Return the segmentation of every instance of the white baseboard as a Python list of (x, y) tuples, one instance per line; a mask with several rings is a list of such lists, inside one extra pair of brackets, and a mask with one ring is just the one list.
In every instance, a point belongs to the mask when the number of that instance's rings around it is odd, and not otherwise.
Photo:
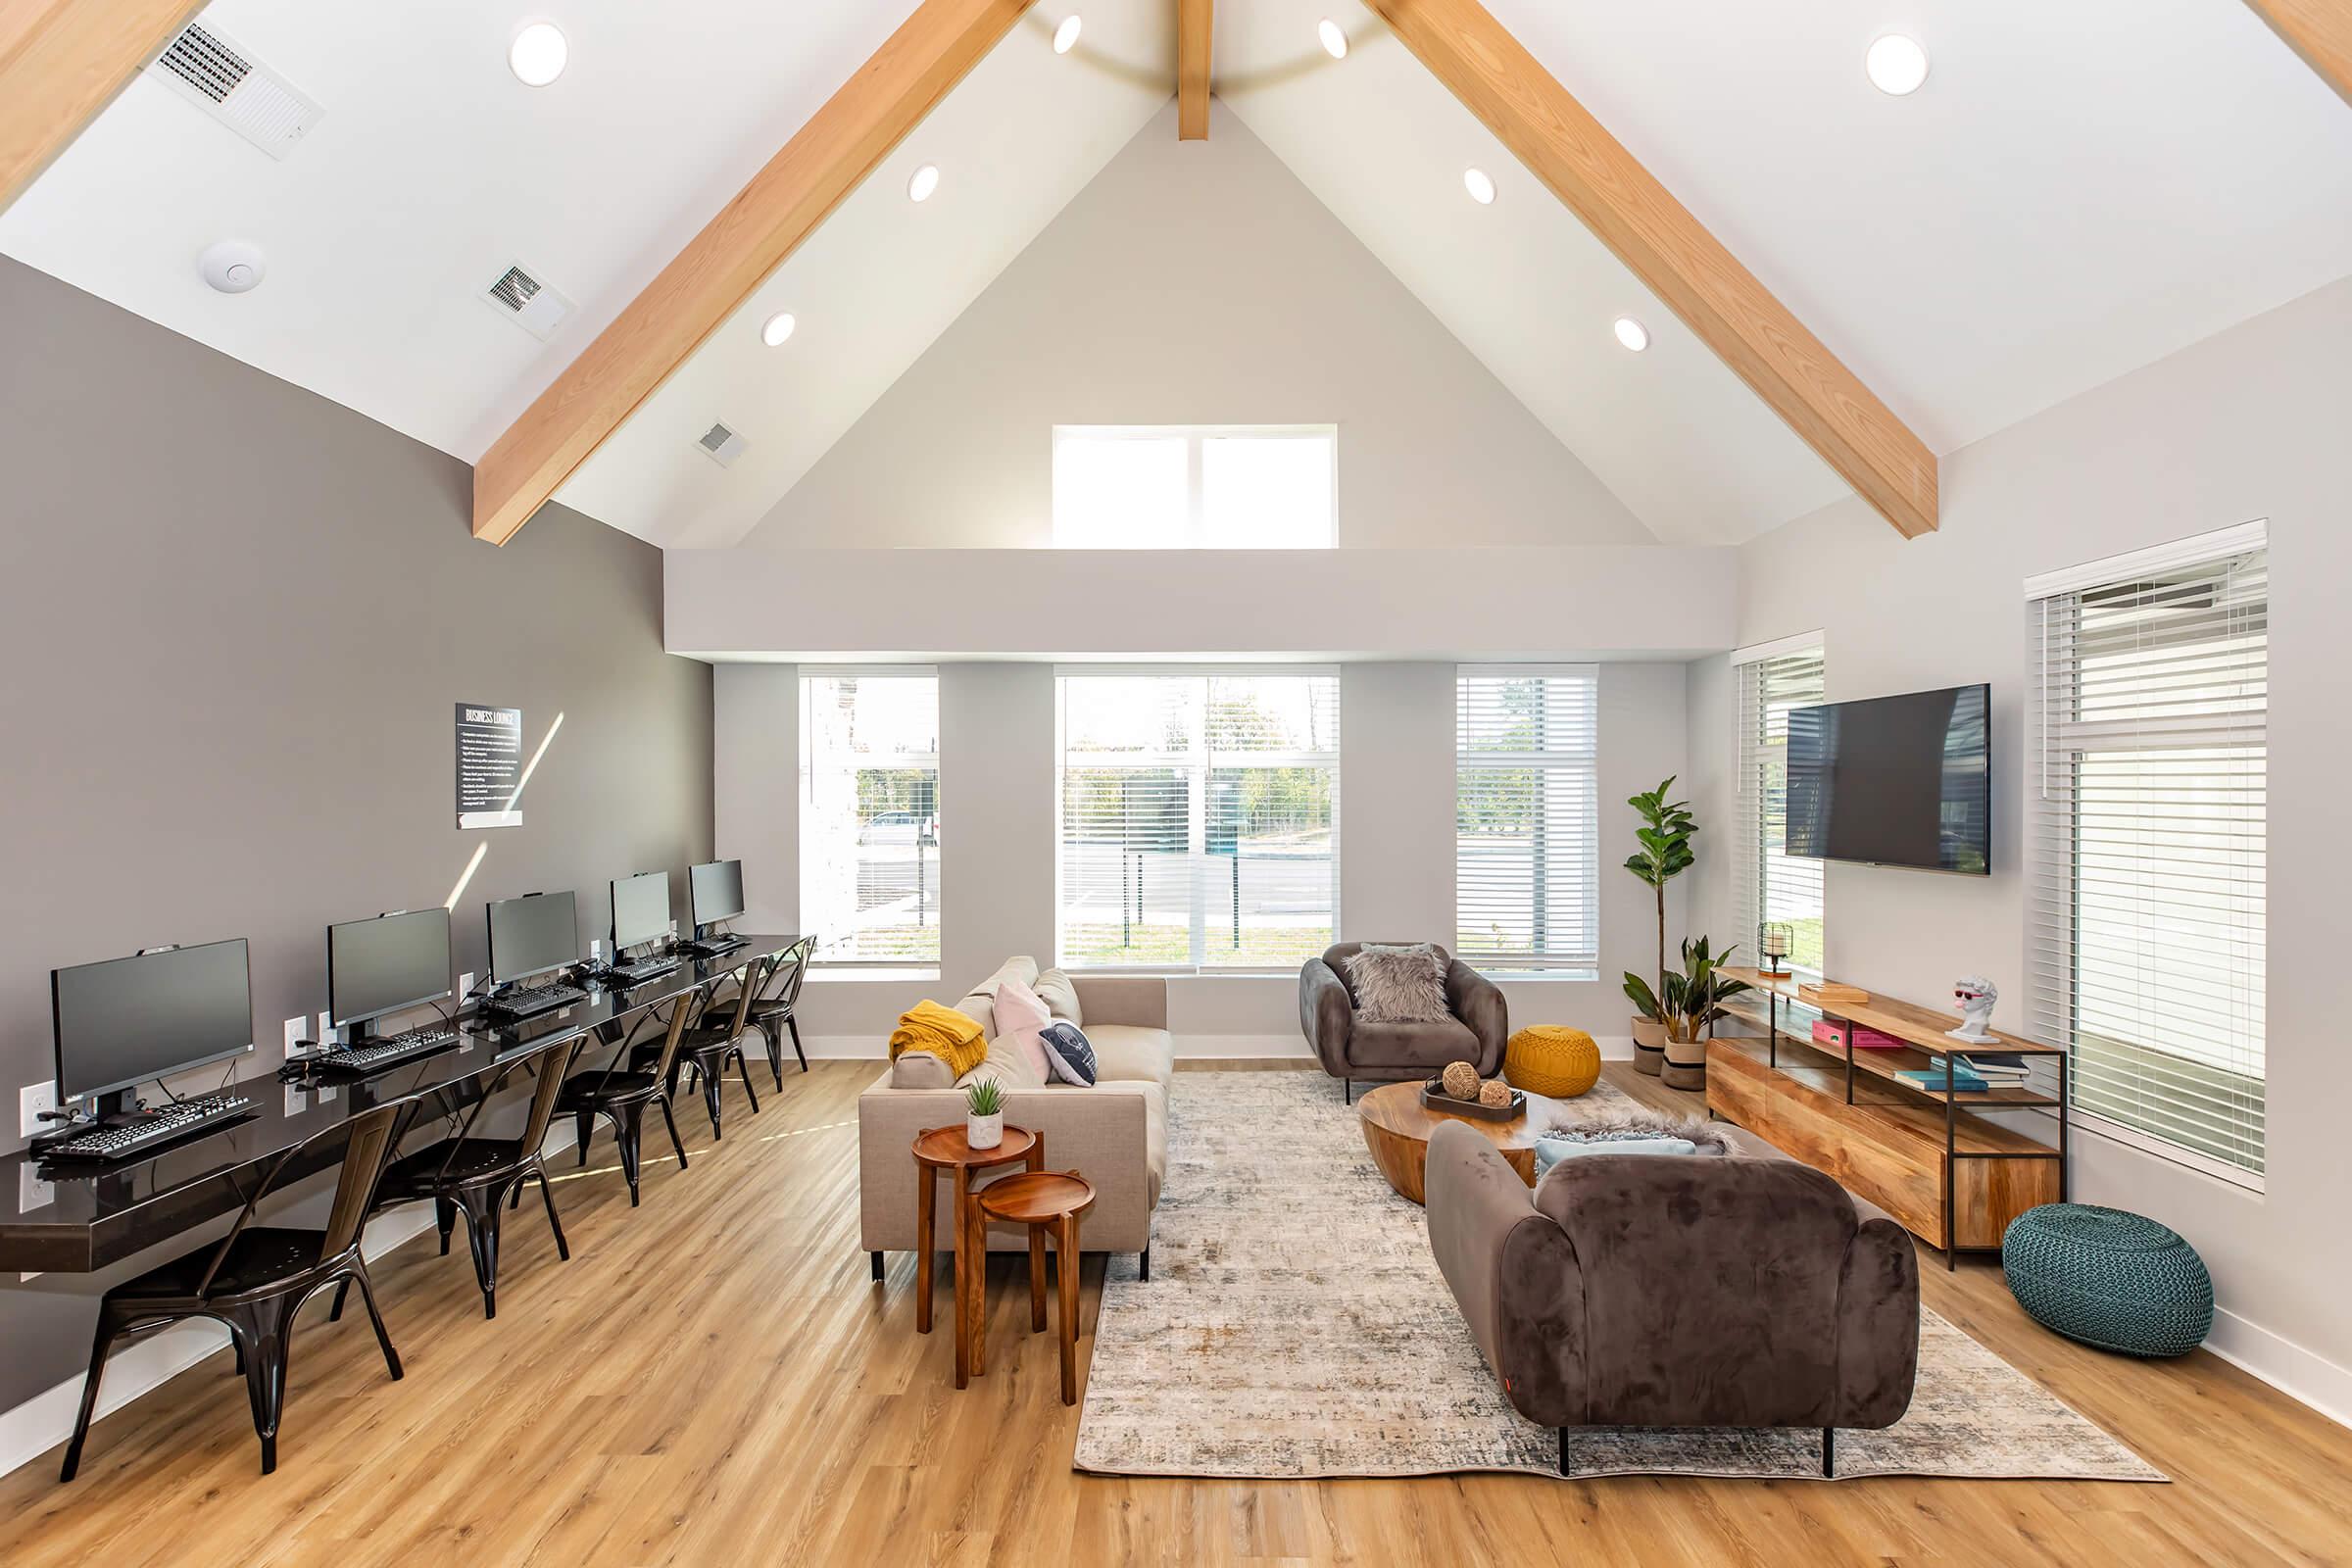
[[(1176, 1059), (1311, 1059), (1312, 1054), (1301, 1035), (1290, 1032), (1274, 1034), (1178, 1034), (1176, 1044)], [(803, 1046), (810, 1059), (885, 1060), (887, 1056), (886, 1041), (877, 1035), (806, 1035)], [(1635, 1057), (1632, 1036), (1594, 1036), (1604, 1061), (1630, 1061)]]
[(2352, 1371), (2229, 1311), (2219, 1310), (2204, 1348), (2344, 1426), (2352, 1427)]
[[(227, 1330), (210, 1320), (189, 1320), (120, 1344), (107, 1360), (93, 1420), (101, 1419), (228, 1347)], [(0, 1414), (0, 1476), (39, 1457), (71, 1437), (82, 1391), (85, 1372), (80, 1372)], [(427, 1203), (406, 1205), (369, 1221), (363, 1235), (363, 1255), (372, 1263), (415, 1237), (434, 1231), (433, 1210)], [(552, 1129), (543, 1149), (550, 1155), (573, 1148), (574, 1130), (568, 1121)], [(242, 1397), (242, 1388), (225, 1396)]]

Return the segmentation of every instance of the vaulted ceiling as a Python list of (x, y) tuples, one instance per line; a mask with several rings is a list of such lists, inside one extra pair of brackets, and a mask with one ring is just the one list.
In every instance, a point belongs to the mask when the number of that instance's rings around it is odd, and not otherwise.
[[(1494, 17), (1930, 447), (1942, 453), (2352, 270), (2352, 110), (2246, 7), (2230, 0), (1815, 0), (1802, 7), (1489, 0)], [(504, 61), (515, 18), (462, 0), (357, 9), (281, 0), (216, 0), (203, 18), (322, 105), (324, 118), (282, 161), (258, 152), (152, 78), (137, 79), (0, 219), (0, 250), (472, 462), (904, 20), (907, 0), (704, 0), (688, 10), (620, 0), (562, 0), (570, 68), (550, 88), (522, 88)], [(1211, 80), (1228, 109), (1651, 531), (1675, 542), (1745, 538), (1843, 493), (1843, 483), (1605, 249), (1355, 0), (1226, 0), (1217, 7)], [(575, 477), (564, 498), (656, 542), (728, 543), (764, 514), (1171, 96), (1177, 49), (1170, 0), (1071, 0), (1032, 12)], [(515, 262), (577, 305), (543, 343), (479, 298)], [(1904, 99), (1877, 93), (1859, 68), (1868, 41), (1888, 29), (1922, 38), (1933, 59), (1927, 86)], [(263, 248), (270, 278), (250, 295), (213, 293), (194, 268), (205, 246), (233, 236)], [(692, 448), (721, 404), (757, 437), (743, 461), (719, 471)], [(799, 322), (787, 351), (760, 348), (756, 325), (781, 308)], [(1620, 313), (1650, 326), (1651, 350), (1629, 356), (1608, 331)], [(1056, 57), (1050, 31), (1073, 4), (1086, 18), (1078, 49)], [(944, 171), (932, 201), (907, 202), (906, 176), (924, 162)], [(1498, 199), (1477, 208), (1461, 189), (1465, 167), (1493, 172)], [(1335, 63), (1314, 42), (1325, 15), (1353, 40)]]

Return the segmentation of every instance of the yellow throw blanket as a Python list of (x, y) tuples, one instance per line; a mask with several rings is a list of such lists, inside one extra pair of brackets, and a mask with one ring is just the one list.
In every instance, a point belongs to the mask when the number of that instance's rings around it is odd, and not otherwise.
[(926, 999), (902, 1016), (888, 1043), (891, 1060), (909, 1051), (933, 1054), (947, 1062), (952, 1077), (958, 1078), (986, 1060), (986, 1046), (980, 1024), (963, 1013)]

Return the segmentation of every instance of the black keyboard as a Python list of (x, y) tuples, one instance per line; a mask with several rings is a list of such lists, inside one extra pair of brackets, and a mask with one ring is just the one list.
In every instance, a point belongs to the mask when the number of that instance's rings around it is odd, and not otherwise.
[(244, 1116), (252, 1107), (251, 1100), (229, 1093), (221, 1093), (176, 1102), (143, 1113), (137, 1120), (79, 1133), (38, 1149), (40, 1159), (108, 1161), (135, 1157), (160, 1145), (176, 1141)]
[(586, 992), (567, 984), (555, 984), (545, 986), (505, 991), (484, 1000), (481, 1005), (483, 1011), (512, 1018), (525, 1018), (587, 1000)]
[(304, 1065), (330, 1072), (363, 1073), (388, 1067), (456, 1045), (460, 1038), (454, 1029), (430, 1026), (354, 1047), (331, 1050), (306, 1061)]
[(748, 938), (731, 934), (723, 936), (693, 941), (681, 944), (682, 951), (701, 956), (713, 956), (733, 952), (748, 945)]
[(639, 984), (662, 975), (673, 972), (680, 966), (675, 957), (660, 957), (612, 966), (609, 973), (614, 983), (625, 986)]

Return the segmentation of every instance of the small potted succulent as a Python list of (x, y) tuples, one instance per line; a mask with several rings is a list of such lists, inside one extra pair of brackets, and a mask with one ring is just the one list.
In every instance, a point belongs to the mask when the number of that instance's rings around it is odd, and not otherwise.
[(998, 1148), (1004, 1139), (1003, 1089), (997, 1081), (990, 1079), (973, 1083), (966, 1088), (967, 1113), (966, 1141), (969, 1148), (976, 1151)]

